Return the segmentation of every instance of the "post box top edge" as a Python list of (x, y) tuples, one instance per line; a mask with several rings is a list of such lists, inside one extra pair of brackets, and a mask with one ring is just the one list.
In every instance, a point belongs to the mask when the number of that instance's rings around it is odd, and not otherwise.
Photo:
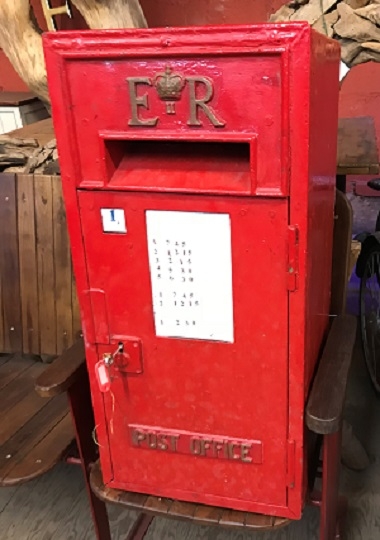
[[(287, 44), (302, 36), (307, 36), (315, 32), (308, 22), (300, 21), (293, 22), (267, 23), (247, 25), (229, 25), (149, 28), (139, 29), (134, 28), (98, 30), (84, 30), (48, 32), (43, 35), (44, 46), (49, 49), (76, 52), (89, 48), (116, 47), (121, 44), (125, 46), (129, 44), (135, 48), (148, 44), (163, 47), (191, 45), (192, 46), (214, 44), (242, 47), (252, 45), (258, 42), (266, 43), (274, 41)], [(321, 34), (321, 37), (329, 41), (331, 39)]]

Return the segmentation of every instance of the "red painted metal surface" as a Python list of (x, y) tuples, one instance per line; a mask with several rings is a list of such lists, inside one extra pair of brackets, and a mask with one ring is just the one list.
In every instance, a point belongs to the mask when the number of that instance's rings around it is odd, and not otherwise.
[[(275, 25), (48, 34), (44, 39), (54, 121), (60, 157), (64, 193), (87, 352), (87, 359), (104, 481), (111, 487), (299, 519), (305, 499), (304, 404), (328, 321), (336, 149), (339, 45), (311, 31), (306, 23)], [(229, 283), (232, 289), (230, 308), (234, 327), (202, 335), (213, 321), (202, 319), (209, 306), (198, 309), (193, 280), (192, 253), (210, 236), (215, 216), (219, 224), (207, 251), (223, 244), (226, 262), (207, 278), (210, 290), (230, 265), (226, 288), (219, 295), (228, 307)], [(157, 239), (165, 220), (149, 230), (151, 217), (192, 220), (191, 238), (198, 238), (191, 250), (174, 225), (168, 232), (165, 273), (169, 292), (172, 268), (188, 297), (170, 301), (176, 314), (182, 301), (198, 316), (178, 316), (179, 333), (161, 333), (160, 300), (155, 288), (160, 281), (162, 259), (154, 263)], [(109, 366), (110, 390), (102, 393), (94, 369), (100, 361)], [(188, 264), (182, 277), (182, 250)], [(134, 341), (141, 344), (140, 352), (131, 351)], [(197, 231), (200, 222), (211, 225)]]

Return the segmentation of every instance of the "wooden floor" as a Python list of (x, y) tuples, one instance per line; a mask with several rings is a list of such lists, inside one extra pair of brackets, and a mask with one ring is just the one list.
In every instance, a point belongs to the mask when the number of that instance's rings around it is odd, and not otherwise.
[[(94, 540), (94, 535), (81, 472), (78, 467), (61, 464), (43, 477), (17, 488), (0, 488), (0, 540)], [(370, 455), (371, 465), (363, 472), (353, 472), (342, 466), (341, 483), (341, 490), (348, 497), (349, 507), (347, 522), (346, 540), (380, 540), (380, 398), (374, 395), (364, 364), (359, 343), (358, 343), (350, 376), (345, 418), (350, 421), (354, 429)], [(145, 540), (317, 540), (319, 511), (312, 508), (307, 508), (302, 520), (274, 533), (247, 534), (210, 527), (201, 527), (177, 521), (156, 518), (147, 535)], [(117, 507), (111, 507), (110, 512), (112, 523), (113, 540), (123, 540), (136, 515), (131, 512), (122, 511)], [(354, 311), (357, 304), (357, 282), (353, 280), (350, 291), (349, 311)]]

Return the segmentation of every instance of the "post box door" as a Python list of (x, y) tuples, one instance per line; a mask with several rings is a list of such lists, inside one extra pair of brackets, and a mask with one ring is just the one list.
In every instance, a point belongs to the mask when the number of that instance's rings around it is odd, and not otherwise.
[(97, 424), (105, 423), (108, 441), (99, 441), (101, 456), (111, 473), (108, 483), (123, 489), (227, 506), (233, 502), (235, 508), (285, 507), (287, 503), (288, 461), (288, 309), (287, 269), (288, 257), (288, 201), (284, 198), (258, 198), (102, 191), (80, 191), (78, 195), (88, 272), (94, 327), (93, 343), (89, 349), (88, 361), (93, 394), (100, 392), (94, 373), (96, 364), (106, 354), (113, 354), (122, 343), (124, 353), (114, 356), (114, 363), (110, 368), (111, 388), (102, 394), (103, 408), (97, 410)]

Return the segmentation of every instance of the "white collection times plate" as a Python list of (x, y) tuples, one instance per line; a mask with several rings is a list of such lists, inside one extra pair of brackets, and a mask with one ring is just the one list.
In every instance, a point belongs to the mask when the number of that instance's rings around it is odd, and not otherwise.
[(147, 234), (155, 327), (157, 336), (226, 342), (231, 344), (234, 340), (231, 235), (230, 215), (225, 214), (167, 211), (146, 211)]

